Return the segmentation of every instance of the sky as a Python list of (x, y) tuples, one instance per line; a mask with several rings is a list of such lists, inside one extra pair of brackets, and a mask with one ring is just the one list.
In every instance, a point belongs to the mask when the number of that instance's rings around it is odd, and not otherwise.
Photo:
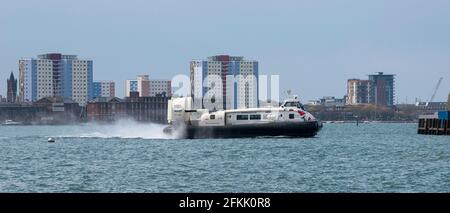
[(346, 92), (346, 83), (349, 78), (367, 78), (368, 74), (379, 72), (396, 75), (396, 103), (412, 103), (416, 98), (423, 101), (429, 100), (440, 77), (444, 78), (434, 101), (446, 101), (450, 88), (450, 1), (446, 0), (286, 0), (230, 0), (226, 1), (206, 0), (32, 0), (0, 0), (0, 95), (6, 95), (6, 79), (12, 70), (18, 77), (18, 60), (23, 57), (35, 57), (39, 54), (54, 52), (77, 55), (81, 58), (88, 58), (94, 60), (94, 80), (112, 80), (116, 82), (116, 94), (120, 97), (124, 96), (124, 84), (126, 79), (133, 79), (139, 74), (149, 74), (152, 79), (169, 79), (178, 74), (189, 75), (189, 61), (219, 54), (242, 56), (259, 61), (260, 74), (280, 75), (281, 92), (290, 89), (303, 100), (311, 100), (326, 96), (342, 97)]

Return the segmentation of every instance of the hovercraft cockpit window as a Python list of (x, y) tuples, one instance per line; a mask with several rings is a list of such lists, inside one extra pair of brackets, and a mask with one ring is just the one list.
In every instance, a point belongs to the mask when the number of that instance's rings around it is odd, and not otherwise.
[(287, 107), (295, 107), (303, 109), (303, 105), (299, 102), (287, 102), (282, 106)]

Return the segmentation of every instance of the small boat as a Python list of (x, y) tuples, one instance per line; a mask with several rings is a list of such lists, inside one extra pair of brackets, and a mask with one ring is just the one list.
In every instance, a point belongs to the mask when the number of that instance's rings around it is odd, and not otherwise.
[(317, 121), (315, 117), (305, 110), (296, 96), (294, 98), (285, 101), (280, 107), (254, 108), (211, 111), (204, 109), (192, 109), (193, 103), (191, 97), (175, 98), (169, 100), (168, 107), (168, 118), (169, 126), (164, 129), (165, 134), (174, 135), (179, 138), (195, 139), (200, 138), (227, 138), (280, 136), (293, 137), (314, 137), (322, 127), (321, 122)]
[(5, 122), (1, 124), (4, 125), (20, 125), (23, 123), (21, 122), (16, 122), (12, 120), (5, 120)]

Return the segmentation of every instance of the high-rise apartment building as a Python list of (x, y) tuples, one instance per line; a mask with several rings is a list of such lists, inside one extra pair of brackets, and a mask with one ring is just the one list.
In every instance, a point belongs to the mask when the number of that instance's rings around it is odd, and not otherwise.
[(63, 55), (59, 53), (51, 53), (49, 54), (40, 55), (36, 58), (26, 58), (19, 60), (19, 100), (23, 102), (33, 102), (40, 99), (48, 97), (59, 97), (70, 98), (81, 105), (85, 105), (93, 96), (93, 64), (92, 60), (78, 59), (76, 55)]
[(390, 74), (387, 75), (382, 72), (378, 72), (378, 74), (374, 75), (369, 75), (369, 81), (371, 81), (371, 87), (369, 91), (370, 103), (379, 105), (388, 106), (393, 106), (394, 104), (394, 75)]
[(205, 60), (191, 60), (190, 66), (191, 94), (194, 100), (194, 107), (199, 108), (206, 108), (212, 110), (246, 108), (259, 107), (258, 72), (258, 62), (251, 60), (244, 60), (244, 57), (238, 57), (226, 55), (210, 56)]
[(369, 103), (369, 92), (371, 83), (369, 80), (353, 79), (349, 79), (347, 82), (347, 97), (346, 104), (350, 105), (365, 104)]
[(104, 97), (115, 97), (115, 83), (111, 81), (101, 81), (99, 82), (93, 82), (93, 98)]
[(172, 95), (171, 81), (169, 80), (153, 80), (149, 79), (149, 75), (138, 75), (136, 80), (127, 80), (126, 83), (126, 96), (130, 98), (130, 92), (139, 92), (139, 96), (142, 97), (153, 97), (160, 96), (171, 97)]
[(171, 81), (169, 80), (150, 80), (149, 89), (150, 97), (155, 97), (159, 96), (170, 97), (172, 96), (172, 90)]
[(130, 97), (130, 92), (139, 92), (139, 96), (143, 97), (147, 97), (150, 96), (149, 90), (150, 92), (149, 80), (149, 76), (147, 75), (138, 75), (136, 80), (127, 80), (126, 83), (126, 97)]

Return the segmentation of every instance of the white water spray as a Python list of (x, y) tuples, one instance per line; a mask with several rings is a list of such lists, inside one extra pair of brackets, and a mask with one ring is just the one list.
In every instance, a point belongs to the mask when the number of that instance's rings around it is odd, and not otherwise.
[(151, 123), (140, 123), (135, 121), (129, 120), (121, 120), (110, 124), (90, 123), (85, 124), (82, 126), (74, 128), (75, 132), (65, 137), (81, 137), (112, 138), (132, 138), (155, 139), (174, 139), (175, 137), (168, 135), (163, 132), (164, 128), (168, 125), (157, 124)]

